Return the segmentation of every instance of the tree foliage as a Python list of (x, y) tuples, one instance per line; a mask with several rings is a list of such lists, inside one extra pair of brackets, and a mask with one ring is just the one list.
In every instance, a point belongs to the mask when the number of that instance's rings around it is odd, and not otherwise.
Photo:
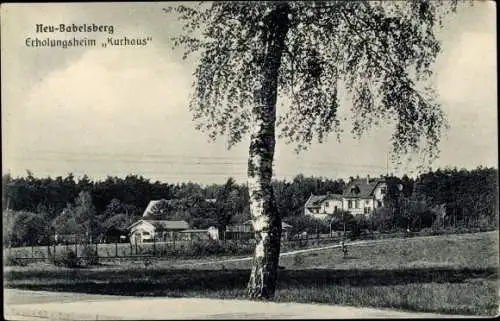
[[(429, 227), (434, 223), (436, 228), (455, 226), (493, 228), (498, 225), (498, 169), (479, 167), (473, 170), (457, 169), (441, 169), (421, 174), (416, 180), (408, 177), (389, 177), (387, 207), (376, 211), (371, 218), (372, 229), (388, 231), (395, 229), (406, 229), (408, 221), (412, 230)], [(59, 234), (84, 234), (83, 216), (77, 215), (75, 199), (81, 191), (76, 183), (67, 185), (68, 179), (55, 180), (46, 187), (40, 182), (52, 180), (48, 178), (30, 178), (32, 185), (30, 198), (15, 192), (21, 190), (28, 190), (24, 185), (28, 181), (26, 177), (16, 178), (4, 176), (4, 182), (8, 181), (8, 185), (4, 185), (4, 199), (10, 198), (10, 210), (3, 210), (3, 230), (4, 244), (29, 244), (33, 241), (44, 240), (48, 235)], [(278, 211), (282, 218), (299, 231), (309, 227), (309, 232), (315, 231), (315, 225), (303, 218), (304, 205), (311, 194), (341, 193), (345, 185), (345, 181), (297, 175), (293, 180), (273, 180)], [(145, 208), (138, 204), (146, 204), (150, 201), (138, 198), (127, 204), (118, 198), (129, 190), (130, 186), (121, 183), (125, 180), (118, 178), (92, 182), (93, 186), (91, 197), (92, 203), (95, 207), (95, 215), (99, 225), (96, 229), (102, 233), (109, 227), (125, 227), (140, 218)], [(213, 203), (204, 201), (222, 196), (225, 184), (214, 184), (204, 187), (194, 183), (173, 185), (165, 183), (147, 182), (143, 190), (154, 190), (155, 185), (165, 187), (165, 194), (155, 194), (158, 199), (176, 195), (183, 198), (174, 198), (174, 211), (189, 212), (188, 223), (194, 228), (205, 228), (218, 225), (218, 217)], [(240, 184), (233, 184), (232, 191), (237, 190), (239, 197), (230, 197), (226, 203), (231, 206), (230, 202), (237, 202), (236, 207), (243, 210), (234, 214), (230, 223), (240, 223), (250, 219), (247, 187)], [(47, 198), (45, 203), (38, 203), (44, 195), (76, 195), (72, 200)], [(444, 205), (447, 215), (440, 221), (435, 212), (436, 207)], [(46, 209), (58, 208), (62, 200), (68, 203), (55, 215), (51, 213), (47, 214)], [(402, 199), (398, 199), (397, 184), (403, 184)], [(342, 229), (341, 218), (332, 229)], [(72, 189), (70, 193), (58, 193), (68, 186)], [(105, 199), (109, 200), (107, 206), (96, 206)], [(193, 192), (198, 193), (198, 198), (186, 197)], [(102, 188), (105, 181), (107, 188)]]
[[(278, 78), (278, 93), (283, 103), (277, 123), (286, 142), (296, 144), (298, 150), (306, 148), (314, 139), (322, 143), (332, 131), (340, 135), (339, 103), (341, 96), (351, 97), (354, 135), (360, 136), (374, 124), (391, 121), (395, 126), (392, 141), (395, 155), (424, 150), (431, 160), (437, 156), (437, 146), (446, 123), (444, 115), (436, 100), (436, 93), (431, 89), (432, 73), (431, 66), (441, 48), (435, 36), (435, 29), (441, 25), (441, 17), (457, 8), (457, 1), (314, 1), (300, 2), (287, 2), (288, 30)], [(220, 135), (228, 136), (229, 147), (240, 141), (248, 133), (252, 110), (255, 89), (264, 55), (261, 43), (269, 34), (267, 19), (271, 19), (277, 4), (273, 2), (216, 2), (211, 4), (203, 3), (198, 6), (183, 5), (167, 8), (167, 12), (175, 11), (179, 20), (183, 22), (183, 34), (173, 38), (173, 47), (182, 46), (186, 58), (196, 52), (200, 58), (195, 74), (190, 105), (197, 127), (214, 139)]]

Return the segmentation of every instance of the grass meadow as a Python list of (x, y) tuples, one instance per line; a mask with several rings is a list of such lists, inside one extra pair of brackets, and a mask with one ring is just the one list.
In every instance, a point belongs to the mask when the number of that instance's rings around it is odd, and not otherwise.
[[(492, 316), (498, 313), (499, 296), (498, 279), (499, 261), (498, 230), (496, 232), (438, 236), (388, 240), (379, 243), (350, 246), (347, 257), (337, 248), (290, 255), (281, 258), (276, 301), (349, 305), (351, 306), (389, 308), (410, 311)], [(23, 289), (68, 292), (141, 296), (204, 297), (229, 299), (246, 297), (245, 289), (249, 276), (250, 261), (216, 263), (176, 268), (171, 260), (163, 259), (149, 265), (130, 262), (119, 264), (107, 261), (99, 266), (77, 269), (71, 269), (40, 263), (4, 268), (4, 286)], [(192, 263), (204, 262), (207, 260), (188, 260)]]

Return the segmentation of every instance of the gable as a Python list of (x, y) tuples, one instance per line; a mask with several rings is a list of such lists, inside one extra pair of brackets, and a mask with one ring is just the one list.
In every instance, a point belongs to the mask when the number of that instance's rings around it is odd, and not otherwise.
[(328, 194), (326, 195), (311, 195), (305, 205), (306, 208), (320, 208), (326, 201), (341, 202), (342, 200), (342, 194)]
[(159, 220), (147, 220), (148, 223), (152, 225), (155, 229), (160, 230), (186, 230), (190, 228), (187, 222), (185, 221), (179, 221)]
[(312, 195), (311, 193), (311, 195), (307, 201), (306, 202), (305, 207), (310, 208), (321, 207), (321, 206), (322, 201), (326, 198), (326, 195)]
[(160, 215), (166, 214), (168, 207), (172, 205), (172, 200), (161, 199), (159, 200), (153, 200), (149, 202), (144, 212), (143, 213), (143, 217), (144, 219), (153, 220)]
[(137, 230), (138, 229), (144, 229), (152, 231), (156, 228), (152, 225), (152, 224), (144, 220), (139, 220), (128, 227), (128, 230), (133, 231)]
[(385, 182), (383, 179), (370, 179), (368, 183), (365, 178), (363, 179), (355, 179), (346, 186), (344, 190), (343, 196), (347, 198), (372, 198), (374, 194), (373, 194), (378, 185)]

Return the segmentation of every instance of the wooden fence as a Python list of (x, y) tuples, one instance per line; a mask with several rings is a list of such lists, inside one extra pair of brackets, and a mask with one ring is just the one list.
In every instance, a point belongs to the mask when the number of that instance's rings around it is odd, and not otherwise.
[[(130, 244), (132, 243), (108, 243), (53, 245), (41, 246), (14, 247), (4, 248), (4, 258), (7, 256), (16, 259), (30, 261), (41, 261), (48, 260), (66, 251), (72, 250), (79, 258), (82, 254), (85, 247), (95, 250), (99, 259), (122, 259), (142, 257), (180, 257), (189, 256), (193, 251), (193, 247), (207, 247), (207, 251), (200, 251), (209, 255), (214, 254), (227, 255), (235, 255), (252, 254), (255, 244), (255, 240), (252, 239), (248, 240), (230, 240), (212, 241), (176, 240), (165, 242), (153, 242)], [(306, 247), (326, 245), (340, 242), (341, 237), (326, 235), (308, 235), (296, 239), (288, 240), (283, 240), (281, 244), (282, 251), (286, 250)], [(208, 250), (210, 246), (219, 248), (219, 252)]]

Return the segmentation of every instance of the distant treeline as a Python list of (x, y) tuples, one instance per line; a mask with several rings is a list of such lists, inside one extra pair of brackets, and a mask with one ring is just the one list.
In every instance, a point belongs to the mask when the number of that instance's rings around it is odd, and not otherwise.
[[(71, 173), (66, 176), (37, 178), (29, 170), (26, 177), (2, 176), (2, 204), (4, 216), (4, 241), (19, 243), (33, 243), (54, 234), (90, 233), (95, 239), (111, 227), (124, 228), (141, 216), (149, 201), (157, 199), (175, 200), (162, 219), (184, 219), (194, 228), (206, 228), (211, 225), (224, 229), (226, 225), (244, 221), (249, 218), (248, 190), (245, 184), (238, 184), (231, 178), (224, 184), (201, 185), (196, 183), (171, 184), (147, 179), (141, 176), (129, 175), (124, 178), (110, 177), (100, 181), (93, 181), (86, 176), (76, 179)], [(497, 217), (498, 209), (498, 169), (480, 167), (474, 170), (442, 169), (422, 174), (416, 179), (407, 177), (387, 177), (390, 183), (387, 203), (391, 213), (391, 222), (381, 213), (377, 213), (378, 225), (371, 222), (371, 227), (383, 229), (407, 226), (431, 207), (445, 204), (446, 219), (456, 225), (470, 226), (479, 224), (498, 227)], [(277, 208), (282, 218), (296, 224), (307, 226), (297, 221), (301, 219), (304, 204), (311, 194), (341, 193), (346, 183), (341, 179), (334, 180), (321, 177), (306, 177), (298, 174), (292, 181), (278, 180), (273, 182)], [(398, 183), (404, 187), (400, 194), (397, 188)], [(396, 212), (406, 219), (394, 218)], [(413, 204), (410, 209), (407, 204)]]

